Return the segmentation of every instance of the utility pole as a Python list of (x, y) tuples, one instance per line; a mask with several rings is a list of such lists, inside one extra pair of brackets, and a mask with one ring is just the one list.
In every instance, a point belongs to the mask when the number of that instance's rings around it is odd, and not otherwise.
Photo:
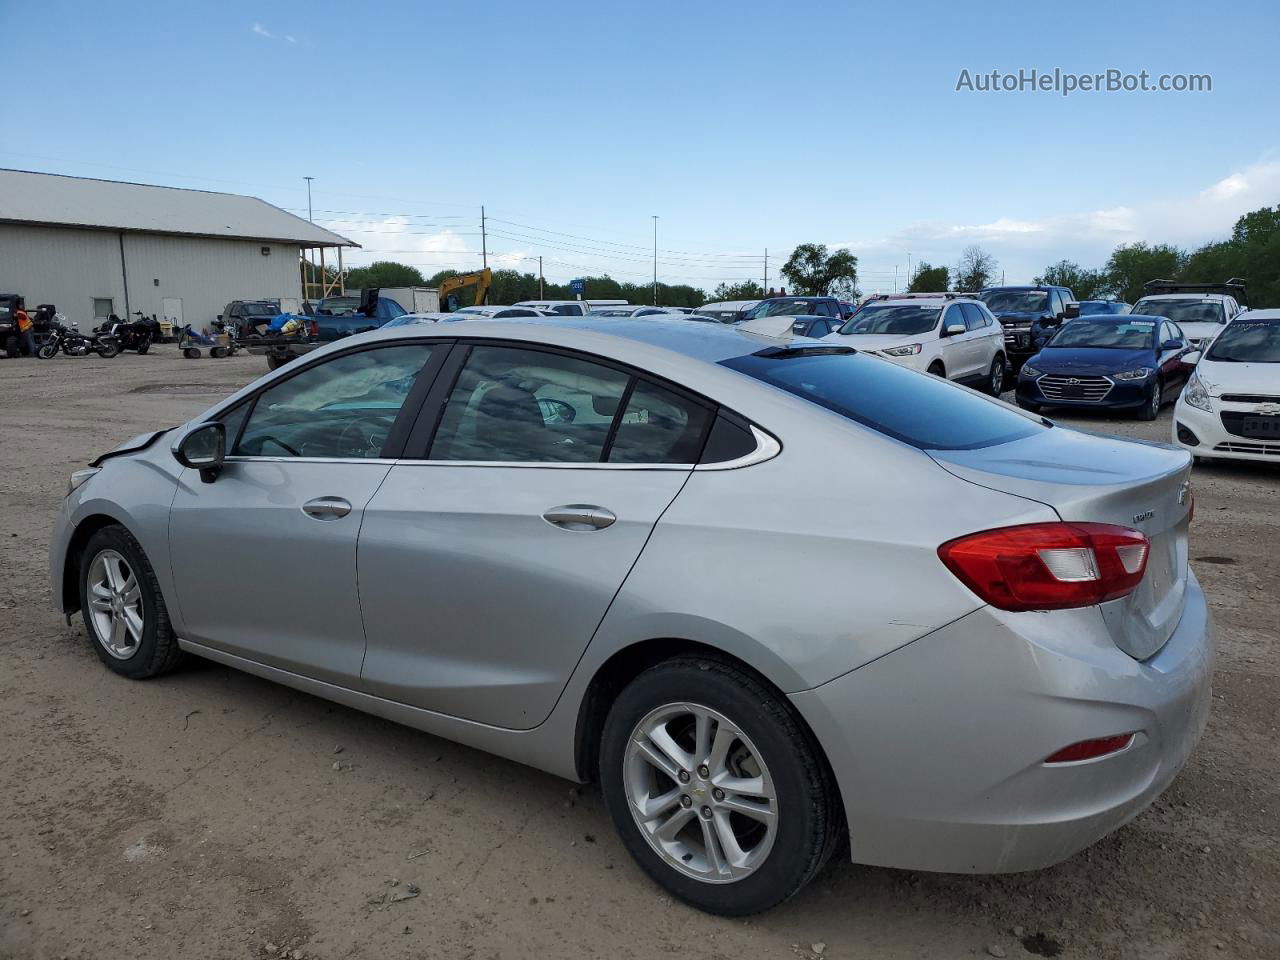
[(911, 254), (909, 250), (907, 253), (907, 259), (908, 261), (907, 268), (908, 281), (909, 283), (912, 277)]
[[(482, 245), (482, 267), (487, 270), (487, 239), (485, 209), (482, 204), (481, 209)], [(486, 288), (484, 296), (484, 303), (488, 303), (488, 289)]]
[(894, 292), (897, 293), (898, 291), (898, 266), (899, 265), (895, 264), (894, 272), (895, 276), (894, 285)]
[(308, 216), (309, 222), (313, 222), (312, 209), (311, 182), (315, 178), (311, 176), (304, 176), (303, 178), (307, 183), (308, 211)]
[(539, 298), (540, 300), (545, 298), (544, 290), (543, 271), (543, 258), (540, 254), (538, 258), (539, 266)]
[(652, 217), (654, 224), (654, 254), (653, 305), (657, 307), (658, 293), (657, 264), (657, 241), (658, 215), (653, 215)]
[(768, 252), (766, 247), (764, 251), (764, 271), (762, 291), (762, 296), (767, 296), (768, 286)]

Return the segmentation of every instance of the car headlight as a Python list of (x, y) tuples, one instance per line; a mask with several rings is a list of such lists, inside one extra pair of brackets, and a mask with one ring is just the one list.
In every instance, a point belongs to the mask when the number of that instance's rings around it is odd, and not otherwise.
[(1043, 372), (1032, 366), (1024, 363), (1021, 369), (1021, 373), (1032, 378), (1036, 378), (1043, 376)]
[(887, 348), (882, 351), (886, 356), (898, 357), (916, 355), (920, 354), (922, 350), (922, 344), (918, 343), (911, 344), (897, 347)]
[(1114, 379), (1122, 381), (1131, 381), (1145, 379), (1152, 373), (1152, 369), (1147, 367), (1139, 367), (1129, 370), (1113, 374)]
[(89, 479), (100, 471), (101, 467), (92, 467), (73, 472), (69, 479), (67, 494), (68, 496)]
[(1205, 385), (1197, 374), (1193, 373), (1189, 379), (1183, 393), (1183, 398), (1187, 404), (1206, 412), (1212, 412), (1210, 397)]

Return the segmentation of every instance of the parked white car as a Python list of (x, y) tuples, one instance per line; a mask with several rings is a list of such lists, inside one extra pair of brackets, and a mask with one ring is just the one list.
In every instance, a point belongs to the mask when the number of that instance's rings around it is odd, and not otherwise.
[(1280, 309), (1241, 312), (1207, 347), (1176, 404), (1172, 440), (1200, 458), (1258, 460), (1280, 463)]
[(722, 323), (739, 323), (745, 318), (746, 314), (760, 302), (759, 300), (743, 300), (741, 301), (723, 301), (707, 303), (698, 308), (694, 312), (699, 315), (711, 317)]
[(623, 300), (533, 300), (516, 302), (513, 306), (532, 308), (546, 314), (564, 316), (586, 316), (596, 308), (608, 306), (628, 306), (627, 302)]
[(488, 319), (492, 320), (524, 318), (535, 318), (544, 314), (533, 308), (520, 305), (475, 305), (461, 308), (453, 313), (455, 319)]
[(975, 299), (940, 294), (882, 295), (868, 301), (836, 332), (822, 339), (852, 345), (862, 351), (878, 355), (904, 366), (978, 387), (998, 397), (1004, 389), (1006, 364), (1003, 329), (983, 303)]
[(1237, 316), (1245, 309), (1234, 294), (1226, 291), (1243, 291), (1243, 287), (1231, 282), (1224, 284), (1180, 284), (1169, 281), (1152, 281), (1146, 287), (1158, 292), (1143, 297), (1136, 302), (1131, 311), (1132, 315), (1161, 316), (1173, 321), (1181, 328), (1193, 347), (1198, 349), (1207, 348), (1214, 338)]

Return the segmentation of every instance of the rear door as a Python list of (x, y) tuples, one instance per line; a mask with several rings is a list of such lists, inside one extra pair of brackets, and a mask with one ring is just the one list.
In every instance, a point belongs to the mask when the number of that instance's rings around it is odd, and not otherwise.
[(545, 719), (659, 518), (687, 480), (713, 416), (710, 407), (674, 387), (638, 378), (632, 371), (582, 355), (522, 345), (478, 342), (456, 348), (415, 431), (405, 458), (394, 466), (366, 510), (360, 537), (360, 598), (369, 645), (362, 673), (364, 688), (390, 699), (505, 728), (528, 729)]

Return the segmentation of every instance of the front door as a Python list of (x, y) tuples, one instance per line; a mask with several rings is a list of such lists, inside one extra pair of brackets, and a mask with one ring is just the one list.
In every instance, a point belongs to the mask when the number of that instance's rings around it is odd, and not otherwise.
[(615, 367), (570, 354), (519, 347), (474, 346), (449, 393), (440, 424), (424, 460), (398, 462), (368, 506), (359, 542), (360, 595), (369, 645), (362, 674), (365, 689), (394, 700), (501, 727), (527, 729), (545, 719), (661, 515), (686, 481), (712, 414), (698, 400)]
[(392, 466), (383, 454), (401, 419), (416, 413), (417, 403), (408, 399), (433, 349), (425, 344), (401, 344), (343, 354), (280, 379), (225, 417), (231, 449), (220, 476), (205, 484), (194, 470), (184, 471), (171, 511), (170, 544), (175, 583), (186, 639), (281, 668), (337, 683), (356, 683), (365, 646), (356, 583), (356, 541), (365, 508)]

